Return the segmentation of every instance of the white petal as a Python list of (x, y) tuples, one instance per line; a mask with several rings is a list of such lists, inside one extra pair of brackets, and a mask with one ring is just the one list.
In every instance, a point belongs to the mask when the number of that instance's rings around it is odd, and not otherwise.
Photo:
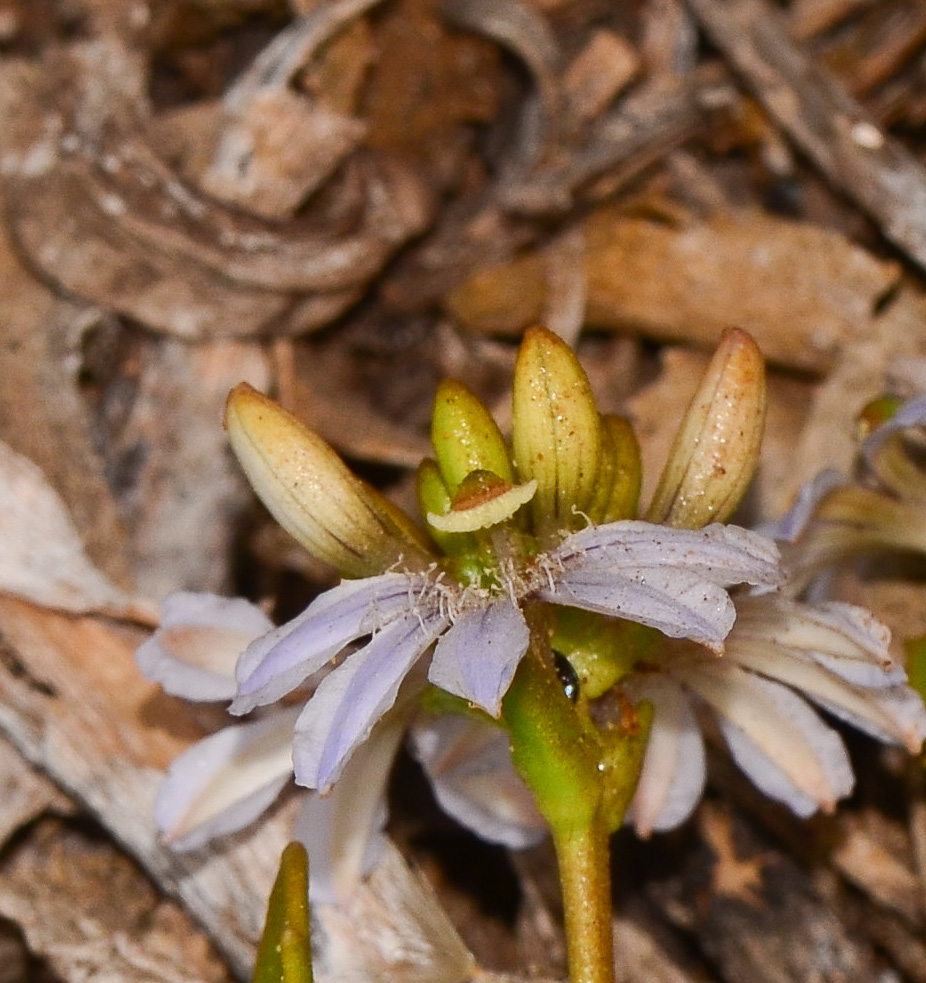
[(292, 773), (292, 733), (298, 709), (278, 712), (263, 720), (226, 728), (197, 743), (172, 762), (156, 798), (155, 817), (158, 828), (176, 850), (197, 850), (213, 838), (240, 830), (252, 822), (269, 807), (289, 780)]
[(510, 684), (516, 669), (529, 644), (529, 631), (521, 611), (508, 597), (502, 597), (493, 603), (463, 611), (438, 641), (428, 674), (433, 684), (480, 707), (497, 718), (501, 711), (501, 701)]
[(698, 573), (670, 567), (657, 567), (623, 571), (619, 574), (597, 570), (573, 569), (558, 575), (554, 582), (554, 589), (540, 591), (538, 596), (551, 602), (635, 621), (654, 628), (673, 638), (690, 638), (718, 651), (735, 620), (734, 605), (723, 588), (707, 581)]
[(294, 836), (303, 842), (309, 853), (310, 895), (314, 903), (329, 904), (344, 903), (382, 856), (384, 845), (383, 831), (387, 816), (385, 792), (395, 755), (406, 728), (405, 714), (392, 710), (374, 729), (369, 739), (356, 749), (339, 780), (328, 796), (309, 794), (294, 827)]
[(374, 725), (394, 704), (402, 681), (416, 661), (427, 649), (447, 623), (447, 619), (436, 615), (427, 620), (412, 615), (389, 625), (376, 634), (364, 648), (352, 654), (323, 680), (307, 704), (297, 724), (294, 751), (295, 772), (298, 783), (325, 792), (337, 780), (353, 750), (368, 737)]
[(344, 582), (316, 598), (302, 614), (252, 643), (241, 657), (236, 672), (239, 683), (237, 696), (230, 709), (233, 714), (243, 714), (258, 706), (274, 702), (302, 683), (307, 677), (321, 668), (350, 642), (380, 628), (413, 606), (416, 592), (429, 582), (423, 578), (391, 573), (376, 577)]
[(170, 694), (197, 701), (229, 700), (234, 696), (236, 687), (234, 673), (236, 660), (252, 641), (273, 628), (273, 624), (259, 607), (242, 598), (228, 598), (206, 593), (177, 592), (164, 599), (159, 629), (136, 651), (136, 661), (146, 678), (159, 683)]
[(922, 396), (904, 403), (893, 416), (875, 429), (864, 441), (862, 445), (862, 453), (869, 466), (873, 466), (878, 451), (890, 437), (907, 429), (914, 427), (926, 425), (926, 397)]
[(706, 776), (705, 754), (703, 740), (688, 698), (677, 684), (665, 676), (653, 674), (633, 676), (625, 689), (633, 701), (648, 700), (653, 704), (655, 710), (638, 786), (628, 813), (628, 820), (633, 822), (638, 835), (647, 839), (652, 832), (669, 830), (681, 824), (693, 811), (703, 792)]
[(881, 699), (884, 695), (908, 689), (907, 687), (885, 685), (879, 688), (863, 688), (852, 684), (827, 669), (805, 653), (795, 652), (779, 647), (772, 641), (736, 641), (728, 643), (726, 657), (741, 666), (786, 684), (816, 703), (868, 733), (884, 741), (909, 746), (911, 751), (917, 751), (923, 738), (915, 739), (922, 726), (917, 719), (920, 715), (926, 721), (926, 712), (916, 716), (914, 703), (908, 703), (903, 714), (895, 713), (896, 694), (891, 700)]
[(538, 811), (533, 796), (515, 772), (510, 755), (508, 734), (502, 729), (474, 719), (460, 716), (442, 716), (434, 718), (418, 717), (412, 727), (413, 751), (430, 779), (437, 801), (448, 814), (483, 839), (515, 849), (522, 849), (540, 842), (548, 833), (547, 824)]
[(811, 653), (816, 660), (848, 681), (863, 685), (888, 686), (904, 680), (904, 673), (897, 674), (895, 664), (889, 653), (890, 630), (864, 608), (837, 602), (813, 606), (770, 594), (756, 597), (743, 597), (737, 603), (737, 623), (728, 641), (731, 646), (752, 641), (770, 641), (780, 646)]
[(848, 701), (832, 702), (822, 698), (814, 697), (815, 701), (831, 713), (860, 730), (884, 742), (899, 744), (915, 755), (920, 751), (926, 736), (926, 709), (919, 694), (907, 685), (901, 685), (864, 693), (865, 699), (858, 711), (848, 705)]
[(807, 703), (786, 687), (752, 674), (724, 660), (719, 659), (709, 663), (679, 665), (673, 673), (714, 708), (734, 759), (764, 793), (787, 804), (798, 815), (807, 816), (818, 808), (831, 812), (838, 800), (851, 792), (854, 780), (848, 755), (838, 734), (825, 724)]

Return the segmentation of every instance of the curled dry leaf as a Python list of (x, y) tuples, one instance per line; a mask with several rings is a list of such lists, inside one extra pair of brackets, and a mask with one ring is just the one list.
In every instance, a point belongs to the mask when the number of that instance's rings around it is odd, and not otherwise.
[(36, 465), (0, 441), (0, 590), (29, 600), (37, 604), (73, 613), (100, 612), (154, 623), (157, 619), (156, 608), (128, 595), (109, 581), (89, 560), (64, 504)]
[(132, 316), (150, 326), (188, 338), (253, 334), (275, 321), (279, 330), (305, 330), (328, 322), (352, 304), (395, 249), (429, 222), (430, 205), (421, 183), (396, 161), (367, 154), (352, 160), (344, 177), (344, 193), (332, 207), (332, 215), (316, 214), (282, 227), (222, 206), (182, 180), (156, 153), (143, 136), (145, 66), (115, 40), (99, 40), (74, 45), (42, 66), (18, 63), (6, 70), (0, 102), (0, 127), (6, 150), (3, 161), (13, 231), (30, 261), (62, 288)]
[(294, 78), (308, 67), (320, 48), (332, 40), (343, 28), (381, 0), (334, 0), (297, 19), (279, 33), (223, 96), (223, 123), (213, 158), (200, 183), (206, 192), (268, 219), (290, 218), (310, 193), (317, 189), (361, 142), (366, 129), (361, 121), (336, 110), (323, 99), (314, 99), (291, 88)]

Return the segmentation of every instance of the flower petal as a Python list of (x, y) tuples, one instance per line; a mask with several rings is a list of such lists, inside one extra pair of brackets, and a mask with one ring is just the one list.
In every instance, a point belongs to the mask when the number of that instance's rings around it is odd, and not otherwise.
[(258, 706), (276, 701), (300, 684), (310, 675), (320, 669), (350, 642), (380, 628), (414, 606), (416, 593), (426, 588), (428, 582), (425, 578), (396, 573), (353, 581), (346, 581), (316, 598), (302, 614), (253, 642), (242, 655), (237, 667), (238, 687), (237, 696), (230, 709), (233, 714), (243, 714)]
[(488, 605), (464, 610), (438, 641), (430, 666), (428, 677), (433, 684), (480, 707), (497, 718), (501, 711), (501, 701), (511, 682), (515, 671), (529, 644), (529, 630), (519, 607), (506, 596)]
[(160, 626), (136, 653), (136, 661), (145, 677), (160, 684), (167, 693), (195, 701), (230, 700), (235, 694), (235, 662), (251, 641), (272, 629), (273, 624), (259, 607), (241, 598), (228, 598), (206, 593), (177, 592), (163, 601)]
[(773, 586), (782, 581), (778, 551), (773, 541), (738, 526), (713, 524), (699, 530), (676, 529), (636, 520), (625, 520), (584, 529), (568, 537), (550, 555), (564, 564), (624, 572), (639, 567), (681, 568), (699, 573), (706, 581), (727, 586), (739, 583)]
[(540, 842), (549, 832), (548, 826), (537, 809), (533, 796), (514, 770), (510, 755), (508, 735), (503, 729), (473, 718), (452, 715), (438, 717), (416, 718), (411, 731), (413, 752), (430, 779), (437, 801), (450, 816), (485, 840), (515, 849), (522, 849)]
[(887, 686), (904, 681), (903, 669), (895, 664), (889, 653), (890, 630), (866, 609), (839, 602), (832, 602), (813, 606), (770, 594), (756, 597), (744, 597), (737, 601), (737, 623), (729, 642), (733, 645), (767, 642), (794, 650), (812, 653), (814, 659), (849, 682), (867, 686)]
[(294, 748), (295, 777), (299, 784), (325, 792), (337, 780), (353, 750), (368, 737), (376, 722), (394, 704), (402, 681), (412, 666), (447, 625), (447, 617), (434, 613), (430, 616), (412, 614), (390, 624), (374, 635), (370, 642), (330, 673), (319, 685), (297, 721)]
[(385, 841), (383, 833), (387, 816), (385, 792), (395, 755), (406, 729), (406, 714), (393, 710), (375, 727), (369, 739), (360, 746), (347, 764), (341, 777), (328, 796), (308, 795), (293, 828), (294, 836), (306, 845), (310, 858), (310, 895), (314, 903), (343, 904), (382, 857)]
[(848, 755), (838, 734), (825, 724), (806, 702), (786, 687), (754, 675), (724, 660), (677, 666), (673, 674), (714, 708), (734, 759), (762, 792), (786, 804), (799, 816), (808, 816), (818, 808), (831, 812), (837, 801), (851, 792), (854, 780)]
[(540, 591), (538, 596), (553, 603), (574, 607), (637, 622), (657, 629), (669, 637), (693, 639), (718, 652), (722, 650), (724, 640), (735, 620), (734, 606), (725, 589), (706, 581), (699, 573), (668, 567), (642, 567), (620, 574), (599, 570), (572, 570), (557, 577), (553, 588)]
[(912, 702), (902, 717), (895, 714), (896, 693), (908, 687), (894, 686), (872, 689), (853, 685), (818, 663), (805, 653), (793, 652), (765, 640), (755, 640), (745, 643), (728, 640), (726, 657), (741, 666), (788, 685), (814, 702), (862, 730), (886, 742), (908, 746), (912, 752), (918, 751), (926, 732), (926, 714), (918, 697), (920, 714), (910, 713), (916, 707)]
[(251, 823), (270, 806), (288, 782), (292, 773), (292, 734), (297, 715), (297, 710), (283, 710), (263, 720), (225, 728), (195, 744), (171, 763), (167, 775), (158, 792), (155, 805), (155, 820), (159, 829), (175, 850), (196, 850), (215, 837), (238, 831)]
[(802, 534), (809, 524), (820, 501), (835, 488), (848, 484), (848, 479), (837, 471), (832, 469), (827, 469), (818, 474), (799, 488), (795, 501), (790, 510), (776, 520), (762, 524), (757, 530), (762, 534), (781, 542), (792, 543)]
[(705, 752), (702, 738), (688, 698), (677, 684), (664, 676), (654, 674), (634, 676), (625, 687), (633, 702), (646, 700), (652, 703), (655, 711), (637, 789), (627, 815), (641, 838), (648, 838), (651, 833), (672, 829), (688, 818), (702, 795), (706, 778)]

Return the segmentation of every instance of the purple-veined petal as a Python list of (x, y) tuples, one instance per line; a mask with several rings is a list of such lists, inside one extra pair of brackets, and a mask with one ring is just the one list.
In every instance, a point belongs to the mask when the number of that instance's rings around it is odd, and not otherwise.
[(577, 567), (606, 570), (632, 576), (637, 568), (673, 568), (698, 573), (705, 581), (726, 586), (741, 583), (770, 586), (778, 584), (782, 578), (777, 547), (773, 541), (741, 527), (715, 524), (699, 530), (676, 529), (636, 520), (624, 520), (597, 526), (590, 526), (568, 537), (550, 553), (554, 561), (560, 561), (567, 570)]
[(510, 756), (508, 735), (503, 729), (475, 719), (459, 716), (442, 716), (433, 718), (417, 718), (411, 727), (412, 749), (431, 782), (437, 800), (445, 812), (483, 839), (513, 849), (522, 849), (540, 842), (549, 832), (548, 826), (538, 811), (533, 796), (515, 771)]
[(257, 606), (242, 598), (227, 598), (207, 593), (178, 592), (167, 597), (163, 603), (160, 626), (136, 652), (136, 661), (145, 677), (160, 684), (167, 693), (195, 701), (229, 701), (235, 694), (234, 668), (239, 656), (252, 641), (273, 628), (272, 622)]
[(741, 598), (737, 603), (737, 622), (729, 641), (730, 645), (766, 641), (780, 646), (811, 653), (814, 659), (848, 681), (860, 685), (890, 685), (904, 681), (903, 671), (894, 662), (889, 653), (890, 630), (866, 609), (839, 602), (834, 602), (813, 606), (781, 597), (763, 595)]
[(294, 836), (306, 846), (310, 859), (309, 880), (312, 902), (324, 904), (343, 904), (381, 858), (384, 846), (383, 831), (387, 816), (386, 789), (395, 755), (406, 729), (406, 712), (397, 707), (387, 714), (374, 729), (368, 740), (358, 747), (329, 796), (309, 794), (294, 825)]
[(658, 629), (669, 637), (693, 639), (716, 651), (722, 651), (723, 641), (735, 622), (735, 609), (725, 589), (707, 581), (698, 573), (671, 567), (654, 567), (616, 573), (599, 570), (572, 569), (556, 577), (553, 588), (539, 591), (538, 596), (551, 602), (634, 621)]
[(308, 702), (297, 723), (294, 747), (295, 778), (299, 784), (325, 792), (337, 780), (354, 749), (367, 738), (375, 724), (394, 705), (403, 678), (449, 622), (445, 616), (434, 613), (429, 617), (411, 614), (390, 624), (374, 635), (366, 646), (354, 653), (324, 679)]
[(838, 734), (825, 724), (806, 702), (786, 687), (755, 675), (725, 660), (676, 667), (675, 675), (714, 709), (734, 759), (762, 792), (786, 804), (798, 815), (807, 816), (816, 810), (831, 811), (837, 801), (851, 792), (854, 780), (848, 755)]
[(155, 806), (155, 823), (174, 849), (197, 850), (213, 838), (240, 830), (252, 822), (273, 803), (292, 775), (292, 735), (299, 708), (277, 712), (263, 720), (228, 727), (198, 742), (172, 762), (157, 795)]
[[(793, 652), (765, 639), (745, 642), (729, 641), (726, 652), (727, 659), (752, 671), (786, 684), (816, 703), (863, 730), (887, 742), (909, 746), (912, 752), (918, 750), (923, 737), (916, 741), (916, 734), (922, 729), (923, 723), (916, 727), (916, 719), (907, 714), (905, 719), (895, 716), (891, 704), (880, 699), (886, 688), (874, 689), (853, 685), (821, 665), (805, 653)], [(896, 691), (906, 687), (889, 687)], [(921, 716), (926, 721), (926, 712)]]
[(424, 577), (390, 573), (376, 577), (344, 582), (317, 597), (302, 614), (252, 643), (243, 654), (237, 667), (238, 691), (230, 710), (233, 714), (243, 714), (256, 707), (276, 701), (299, 685), (309, 676), (320, 669), (350, 642), (383, 627), (397, 617), (414, 608), (418, 592), (425, 589), (429, 582)]
[(634, 676), (626, 686), (627, 693), (633, 701), (648, 700), (654, 705), (654, 715), (638, 785), (628, 813), (638, 835), (645, 839), (652, 833), (671, 829), (682, 823), (693, 811), (703, 792), (706, 776), (704, 743), (688, 698), (676, 683), (662, 674)]
[(501, 701), (510, 684), (516, 669), (529, 644), (529, 630), (520, 609), (505, 595), (489, 604), (464, 610), (438, 641), (429, 670), (429, 679), (434, 685), (475, 704), (496, 718), (501, 713)]

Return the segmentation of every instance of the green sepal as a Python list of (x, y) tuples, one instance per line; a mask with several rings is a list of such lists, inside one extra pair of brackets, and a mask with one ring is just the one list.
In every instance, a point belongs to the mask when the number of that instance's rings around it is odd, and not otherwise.
[(643, 625), (573, 608), (557, 606), (553, 609), (551, 647), (569, 660), (579, 679), (581, 698), (591, 700), (600, 697), (629, 673), (658, 639), (662, 637), (658, 631)]
[(539, 486), (530, 506), (535, 530), (541, 537), (580, 527), (585, 521), (582, 514), (593, 500), (600, 455), (600, 420), (588, 379), (576, 356), (558, 336), (542, 328), (532, 328), (526, 332), (516, 362), (513, 392), (512, 450), (520, 480), (524, 482), (535, 479)]
[(512, 760), (517, 771), (533, 793), (539, 810), (555, 832), (568, 835), (572, 830), (586, 830), (597, 820), (601, 797), (601, 778), (599, 768), (601, 750), (596, 732), (590, 722), (566, 696), (550, 659), (545, 659), (532, 632), (532, 646), (521, 661), (512, 684), (504, 698), (502, 719), (510, 734)]
[(467, 476), (475, 471), (489, 471), (511, 486), (516, 481), (505, 440), (493, 418), (481, 401), (463, 384), (454, 380), (446, 380), (439, 385), (435, 398), (432, 420), (431, 437), (440, 473), (449, 492), (453, 495)]
[(311, 960), (310, 918), (308, 892), (308, 858), (304, 845), (292, 841), (282, 852), (279, 870), (270, 896), (264, 928), (259, 946), (252, 983), (312, 983), (313, 978)]
[(653, 705), (646, 700), (635, 705), (622, 707), (622, 723), (605, 728), (600, 733), (602, 748), (602, 777), (603, 791), (601, 816), (609, 832), (614, 832), (622, 826), (627, 810), (637, 789), (653, 717)]

